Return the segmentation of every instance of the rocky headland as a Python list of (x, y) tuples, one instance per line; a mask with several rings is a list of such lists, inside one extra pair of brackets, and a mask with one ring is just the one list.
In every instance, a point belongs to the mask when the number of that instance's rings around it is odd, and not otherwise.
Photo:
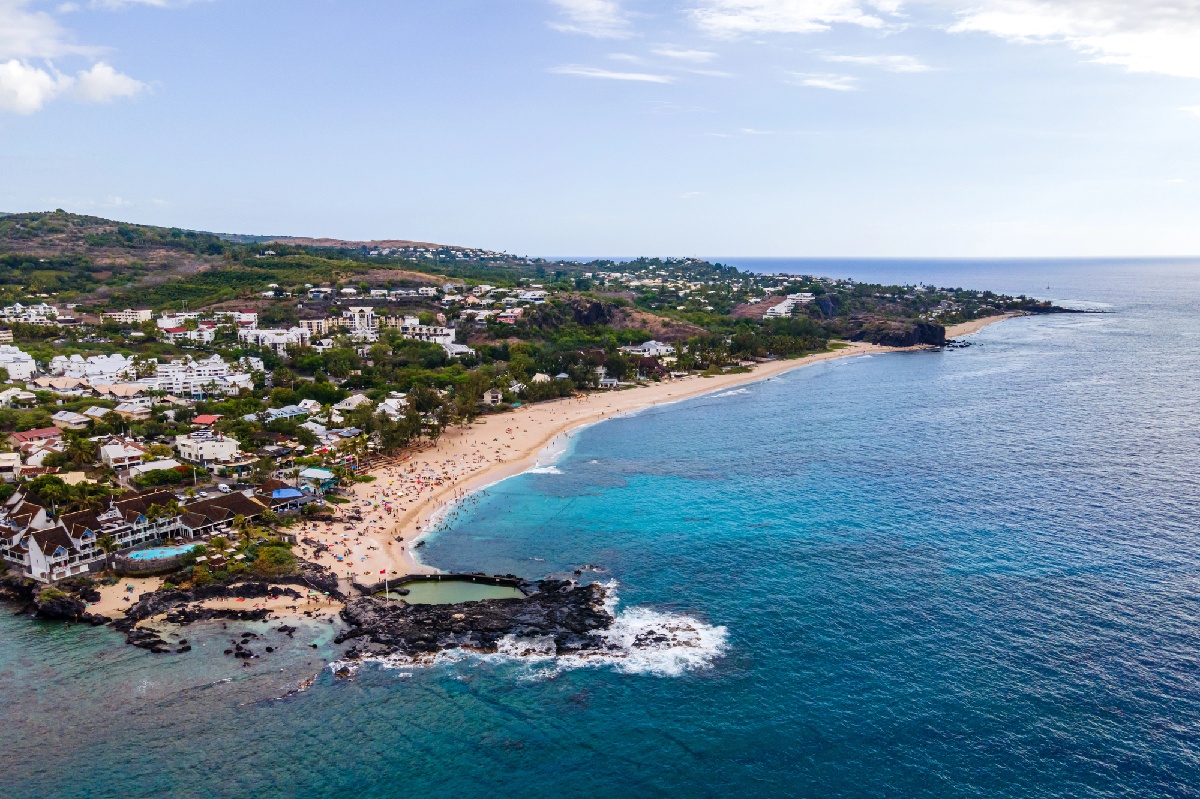
[(603, 606), (607, 591), (599, 584), (580, 585), (572, 580), (546, 580), (520, 583), (525, 598), (495, 599), (448, 605), (413, 605), (376, 596), (366, 596), (348, 601), (341, 616), (350, 628), (337, 638), (338, 644), (353, 640), (354, 644), (346, 654), (347, 658), (399, 655), (415, 657), (452, 649), (496, 653), (503, 641), (527, 641), (541, 653), (558, 655), (605, 650), (608, 644), (600, 633), (613, 624), (614, 616)]

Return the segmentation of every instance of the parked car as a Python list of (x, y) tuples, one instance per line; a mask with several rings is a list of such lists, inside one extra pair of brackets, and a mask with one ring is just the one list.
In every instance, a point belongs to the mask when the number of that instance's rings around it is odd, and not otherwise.
[(206, 498), (209, 496), (208, 492), (204, 491), (198, 491), (197, 493), (199, 497)]

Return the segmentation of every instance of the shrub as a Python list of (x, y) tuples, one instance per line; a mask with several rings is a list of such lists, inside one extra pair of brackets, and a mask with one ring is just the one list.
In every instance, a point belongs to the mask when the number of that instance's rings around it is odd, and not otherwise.
[(208, 569), (203, 566), (198, 566), (193, 569), (192, 576), (192, 582), (194, 586), (199, 587), (211, 584), (215, 579)]
[(295, 571), (297, 560), (294, 554), (286, 548), (277, 546), (266, 546), (261, 548), (253, 566), (254, 572), (262, 576), (280, 576), (290, 574)]
[(47, 586), (42, 588), (38, 595), (38, 602), (47, 602), (64, 599), (68, 597), (66, 593), (59, 589), (53, 586)]

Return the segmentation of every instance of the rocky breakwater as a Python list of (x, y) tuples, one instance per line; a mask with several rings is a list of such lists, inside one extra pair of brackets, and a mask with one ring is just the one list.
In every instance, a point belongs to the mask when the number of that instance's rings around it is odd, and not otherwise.
[(464, 650), (495, 653), (502, 647), (520, 654), (523, 646), (532, 653), (561, 655), (605, 651), (609, 645), (601, 634), (615, 619), (604, 606), (606, 590), (598, 584), (582, 586), (573, 581), (545, 580), (520, 584), (525, 598), (493, 599), (454, 604), (410, 605), (404, 602), (371, 596), (351, 600), (341, 613), (350, 628), (339, 636), (336, 643), (354, 642), (344, 657), (351, 660), (363, 657), (400, 655), (415, 658), (447, 650)]
[(253, 600), (274, 597), (286, 597), (299, 601), (303, 598), (302, 590), (313, 590), (329, 594), (332, 598), (340, 599), (336, 576), (325, 567), (301, 561), (296, 574), (279, 577), (216, 583), (186, 589), (169, 588), (140, 595), (137, 602), (125, 610), (125, 618), (112, 622), (113, 627), (126, 633), (127, 643), (158, 653), (171, 651), (155, 629), (140, 624), (156, 616), (164, 616), (167, 623), (183, 626), (199, 621), (216, 620), (259, 621), (271, 618), (272, 612), (269, 608), (207, 608), (199, 604), (211, 599), (230, 598)]

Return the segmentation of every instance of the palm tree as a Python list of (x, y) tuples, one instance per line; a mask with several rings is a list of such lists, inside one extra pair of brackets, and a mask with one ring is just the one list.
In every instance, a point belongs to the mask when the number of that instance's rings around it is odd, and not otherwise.
[(98, 445), (87, 438), (80, 436), (70, 438), (63, 453), (72, 464), (79, 466), (92, 463), (95, 459), (98, 452)]
[(39, 488), (38, 494), (42, 499), (47, 500), (51, 503), (52, 515), (57, 517), (57, 504), (70, 498), (70, 488), (64, 484), (58, 483), (48, 483), (44, 486)]
[(236, 514), (233, 520), (233, 528), (247, 545), (251, 542), (253, 537), (253, 529), (243, 514)]
[(106, 534), (99, 537), (96, 542), (96, 546), (105, 553), (105, 570), (111, 570), (111, 557), (119, 548), (118, 544), (115, 538), (111, 534)]

